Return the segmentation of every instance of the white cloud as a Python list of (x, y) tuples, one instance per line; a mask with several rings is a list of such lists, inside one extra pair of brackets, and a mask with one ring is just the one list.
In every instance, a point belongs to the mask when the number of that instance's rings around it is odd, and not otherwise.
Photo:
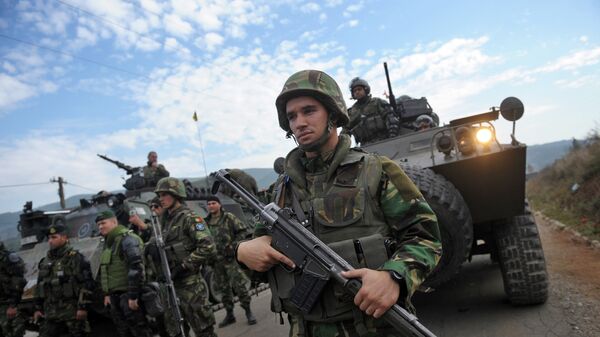
[(579, 41), (585, 44), (587, 43), (589, 39), (588, 36), (583, 35), (583, 37), (582, 35), (579, 39)]
[(185, 38), (189, 36), (193, 31), (193, 27), (187, 22), (183, 20), (179, 15), (170, 14), (165, 16), (164, 23), (165, 30), (171, 34), (180, 37)]
[(7, 109), (11, 107), (18, 102), (22, 100), (26, 99), (35, 95), (36, 93), (35, 89), (27, 84), (12, 76), (0, 73), (0, 112)]
[(309, 2), (304, 4), (300, 7), (300, 10), (305, 13), (315, 12), (320, 10), (321, 9), (319, 5), (317, 3), (313, 2)]
[(359, 21), (355, 19), (356, 20), (351, 20), (348, 22), (348, 26), (351, 27), (356, 27), (359, 23)]
[(323, 13), (322, 12), (319, 16), (319, 21), (322, 23), (326, 21), (327, 19), (327, 14)]
[(579, 51), (566, 56), (562, 57), (555, 61), (545, 66), (541, 67), (536, 70), (538, 72), (553, 72), (561, 70), (572, 70), (586, 66), (597, 64), (600, 60), (600, 46), (592, 49)]
[(554, 83), (558, 86), (565, 88), (575, 89), (578, 88), (585, 86), (589, 84), (598, 83), (598, 79), (596, 76), (588, 75), (584, 75), (586, 76), (582, 76), (575, 79), (564, 79), (556, 80)]

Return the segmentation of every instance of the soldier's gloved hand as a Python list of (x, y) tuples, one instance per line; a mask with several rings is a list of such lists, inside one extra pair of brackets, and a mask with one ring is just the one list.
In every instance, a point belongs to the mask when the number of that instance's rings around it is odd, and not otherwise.
[(11, 305), (11, 306), (8, 307), (6, 311), (6, 315), (9, 319), (13, 319), (17, 314), (17, 308)]

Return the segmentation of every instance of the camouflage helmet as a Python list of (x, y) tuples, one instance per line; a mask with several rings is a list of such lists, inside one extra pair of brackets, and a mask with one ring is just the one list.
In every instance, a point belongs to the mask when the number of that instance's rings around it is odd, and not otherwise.
[(414, 123), (417, 128), (418, 129), (425, 128), (429, 128), (437, 126), (433, 119), (429, 116), (424, 114), (419, 116), (418, 116)]
[(360, 77), (356, 77), (352, 79), (349, 84), (349, 89), (352, 96), (352, 91), (354, 87), (359, 86), (363, 86), (367, 95), (370, 94), (370, 86), (366, 80), (362, 79)]
[(158, 193), (163, 192), (169, 193), (179, 198), (186, 198), (187, 196), (186, 190), (184, 185), (181, 181), (176, 178), (170, 177), (166, 177), (159, 180), (157, 184), (156, 188), (154, 192), (158, 194)]
[(332, 116), (332, 120), (336, 120), (336, 126), (340, 127), (346, 125), (349, 121), (346, 107), (341, 90), (333, 78), (324, 72), (316, 70), (302, 70), (292, 75), (288, 78), (275, 102), (277, 109), (280, 127), (287, 132), (291, 132), (286, 111), (286, 104), (290, 99), (302, 96), (309, 96), (314, 98), (321, 102)]

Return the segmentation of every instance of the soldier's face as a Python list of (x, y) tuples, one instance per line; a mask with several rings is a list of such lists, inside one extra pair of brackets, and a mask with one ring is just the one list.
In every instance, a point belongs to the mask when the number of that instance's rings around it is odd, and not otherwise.
[(214, 214), (218, 214), (220, 210), (221, 206), (221, 204), (215, 201), (208, 201), (207, 204), (207, 206), (209, 213)]
[(164, 192), (159, 192), (159, 199), (163, 208), (164, 209), (168, 209), (172, 207), (175, 203), (175, 199), (171, 194)]
[(65, 245), (68, 239), (67, 235), (61, 234), (50, 234), (48, 237), (48, 242), (50, 247), (53, 249), (61, 247)]
[(366, 96), (366, 92), (364, 87), (362, 86), (355, 86), (352, 90), (352, 97), (357, 100), (358, 100)]
[(108, 218), (110, 219), (105, 219), (98, 222), (97, 223), (98, 228), (101, 235), (104, 236), (108, 235), (118, 224), (117, 219), (115, 218)]
[(328, 113), (325, 107), (317, 100), (311, 97), (305, 96), (301, 96), (289, 100), (286, 105), (286, 113), (291, 130), (299, 144), (304, 145), (310, 144), (318, 140), (323, 134), (327, 127), (328, 117)]
[(156, 162), (157, 160), (157, 154), (155, 153), (150, 153), (148, 156), (148, 161), (151, 162)]

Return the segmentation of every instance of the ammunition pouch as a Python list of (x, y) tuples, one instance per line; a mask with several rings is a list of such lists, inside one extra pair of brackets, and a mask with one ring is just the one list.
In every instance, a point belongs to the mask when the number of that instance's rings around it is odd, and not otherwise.
[(170, 265), (180, 265), (189, 254), (185, 246), (184, 242), (179, 241), (165, 247), (165, 252), (167, 256), (167, 259)]
[(159, 295), (159, 287), (157, 283), (149, 283), (142, 288), (141, 301), (147, 315), (155, 318), (163, 315), (165, 310)]

